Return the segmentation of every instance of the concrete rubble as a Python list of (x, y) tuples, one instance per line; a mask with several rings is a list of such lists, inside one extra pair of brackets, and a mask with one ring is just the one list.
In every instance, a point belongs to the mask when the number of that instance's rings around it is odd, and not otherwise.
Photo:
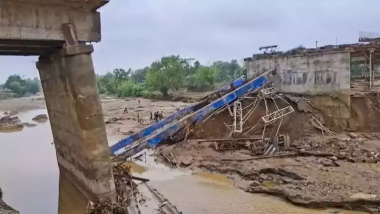
[(136, 189), (136, 184), (132, 180), (130, 176), (130, 169), (122, 164), (114, 164), (113, 167), (113, 174), (114, 176), (117, 195), (116, 201), (114, 202), (107, 200), (95, 203), (90, 202), (88, 208), (88, 214), (124, 214), (129, 213), (128, 210), (131, 205), (131, 200), (133, 200)]

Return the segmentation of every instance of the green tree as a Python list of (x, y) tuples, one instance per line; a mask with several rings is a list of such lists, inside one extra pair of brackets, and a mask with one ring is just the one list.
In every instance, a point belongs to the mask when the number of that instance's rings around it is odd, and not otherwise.
[(193, 90), (204, 89), (208, 89), (213, 87), (214, 85), (216, 74), (217, 73), (215, 68), (213, 67), (206, 67), (202, 66), (198, 68), (195, 74), (191, 75), (190, 75), (186, 78), (188, 85), (188, 89)]
[(34, 81), (31, 81), (29, 84), (29, 88), (28, 92), (33, 93), (31, 94), (35, 94), (39, 92), (40, 90), (39, 83)]
[(216, 68), (218, 72), (217, 71), (216, 80), (218, 82), (229, 82), (239, 77), (244, 74), (244, 72), (243, 68), (239, 65), (237, 60), (231, 60), (231, 62), (219, 61), (214, 62), (212, 66)]
[(163, 57), (159, 60), (153, 63), (152, 63), (151, 67), (148, 72), (146, 78), (146, 83), (151, 89), (160, 91), (163, 95), (167, 97), (169, 89), (173, 90), (177, 90), (184, 85), (185, 74), (189, 71), (190, 67), (188, 59), (182, 59), (178, 54), (177, 56), (171, 55), (173, 56)]
[(142, 69), (138, 69), (133, 72), (131, 76), (131, 78), (134, 82), (139, 83), (141, 83), (145, 81), (147, 72), (148, 72), (149, 68), (150, 67), (146, 67)]
[(22, 79), (20, 75), (15, 74), (10, 76), (9, 76), (4, 85), (4, 88), (9, 89), (11, 90), (10, 86), (12, 82), (19, 82), (21, 86), (25, 86), (26, 85), (26, 81)]
[(121, 82), (121, 80), (117, 80), (117, 79), (115, 76), (114, 72), (109, 72), (104, 75), (97, 76), (97, 81), (98, 89), (100, 93), (106, 93), (115, 94), (117, 93), (117, 89), (119, 85)]
[(125, 69), (117, 68), (119, 69), (114, 69), (113, 72), (114, 77), (118, 80), (122, 80), (121, 81), (127, 80), (132, 72), (132, 70), (130, 69), (127, 71), (123, 70)]
[(9, 89), (13, 92), (19, 95), (23, 95), (25, 92), (22, 87), (20, 83), (21, 82), (15, 81), (13, 83), (12, 81), (8, 87), (8, 89)]

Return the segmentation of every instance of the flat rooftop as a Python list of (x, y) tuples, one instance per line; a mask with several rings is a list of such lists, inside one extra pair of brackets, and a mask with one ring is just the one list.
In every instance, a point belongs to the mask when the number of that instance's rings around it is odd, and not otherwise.
[(333, 52), (360, 52), (372, 50), (379, 50), (380, 52), (380, 43), (371, 43), (367, 44), (361, 43), (353, 43), (351, 44), (328, 45), (316, 48), (312, 48), (298, 47), (284, 52), (282, 51), (269, 52), (265, 53), (253, 54), (252, 57), (245, 58), (244, 61), (250, 61), (265, 58), (281, 57), (305, 55), (320, 54), (326, 53), (327, 54)]

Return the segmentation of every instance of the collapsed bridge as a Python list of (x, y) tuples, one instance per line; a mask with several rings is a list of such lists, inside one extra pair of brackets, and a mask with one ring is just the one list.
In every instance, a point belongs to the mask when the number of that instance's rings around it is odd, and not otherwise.
[[(172, 136), (179, 131), (193, 124), (201, 121), (214, 112), (229, 106), (240, 97), (248, 93), (254, 93), (273, 82), (276, 77), (276, 69), (270, 69), (259, 76), (251, 80), (245, 81), (241, 77), (236, 80), (229, 86), (224, 87), (205, 97), (195, 104), (185, 108), (158, 122), (144, 129), (139, 133), (122, 140), (111, 147), (111, 150), (113, 154), (126, 158), (138, 153), (143, 150), (157, 145)], [(243, 121), (239, 121), (240, 126), (235, 124), (235, 129), (242, 126)], [(235, 113), (235, 117), (239, 115), (237, 108), (234, 108)]]

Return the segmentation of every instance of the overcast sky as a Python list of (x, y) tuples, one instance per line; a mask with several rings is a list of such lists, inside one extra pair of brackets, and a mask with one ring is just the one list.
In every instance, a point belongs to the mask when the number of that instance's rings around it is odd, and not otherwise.
[[(337, 38), (338, 43), (352, 43), (357, 42), (359, 31), (380, 32), (380, 0), (374, 0), (248, 0), (111, 0), (109, 4), (102, 8), (102, 42), (95, 45), (94, 62), (96, 72), (100, 74), (104, 73), (115, 68), (135, 69), (144, 67), (164, 55), (179, 54), (184, 57), (193, 57), (200, 60), (202, 64), (209, 64), (215, 60), (243, 59), (259, 51), (257, 47), (278, 44), (281, 51), (300, 45), (313, 48), (317, 39), (319, 45), (335, 44)], [(0, 57), (0, 82), (4, 82), (9, 74), (17, 73), (29, 77), (34, 77), (38, 75), (35, 65), (36, 57)]]

